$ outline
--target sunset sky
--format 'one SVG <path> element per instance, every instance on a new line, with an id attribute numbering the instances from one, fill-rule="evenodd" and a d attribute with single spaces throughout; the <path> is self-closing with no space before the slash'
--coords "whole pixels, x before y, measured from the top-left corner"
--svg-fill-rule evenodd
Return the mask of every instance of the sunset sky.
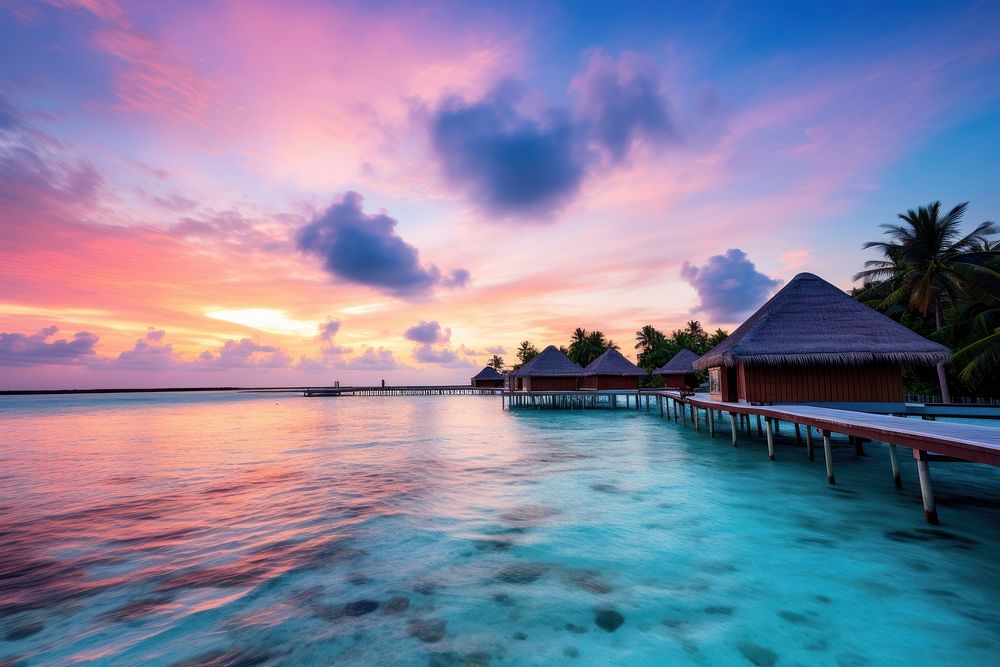
<path id="1" fill-rule="evenodd" d="M 512 363 L 518 341 L 564 344 L 575 327 L 600 328 L 633 357 L 634 331 L 647 323 L 669 331 L 692 319 L 731 330 L 791 276 L 806 269 L 848 289 L 867 256 L 860 248 L 900 211 L 940 199 L 946 207 L 970 200 L 966 224 L 1000 219 L 1000 6 L 996 3 L 754 3 L 550 3 L 116 2 L 112 0 L 0 1 L 0 388 L 112 387 L 465 382 L 496 352 Z"/>

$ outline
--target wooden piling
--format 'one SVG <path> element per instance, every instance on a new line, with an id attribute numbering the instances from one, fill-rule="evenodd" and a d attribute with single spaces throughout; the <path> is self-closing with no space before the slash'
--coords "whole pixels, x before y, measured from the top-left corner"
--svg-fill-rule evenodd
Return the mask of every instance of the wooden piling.
<path id="1" fill-rule="evenodd" d="M 806 445 L 807 457 L 809 461 L 814 461 L 814 451 L 812 430 L 812 426 L 806 426 Z"/>
<path id="2" fill-rule="evenodd" d="M 774 428 L 772 419 L 768 418 L 766 421 L 766 430 L 768 450 L 769 459 L 773 461 L 775 457 L 773 429 Z"/>
<path id="3" fill-rule="evenodd" d="M 889 443 L 889 452 L 894 482 L 897 488 L 902 488 L 901 476 L 899 467 L 897 445 Z"/>
<path id="4" fill-rule="evenodd" d="M 832 485 L 836 484 L 833 468 L 833 464 L 831 440 L 831 431 L 823 430 L 824 453 L 828 483 Z"/>
<path id="5" fill-rule="evenodd" d="M 737 447 L 737 427 L 736 416 L 733 412 L 729 412 L 729 416 L 731 429 L 731 435 L 733 447 Z"/>
<path id="6" fill-rule="evenodd" d="M 939 523 L 932 487 L 928 461 L 918 457 L 917 464 L 919 481 L 924 511 L 925 521 L 929 524 L 938 525 Z M 919 451 L 914 454 L 920 457 L 927 457 L 927 451 Z"/>
<path id="7" fill-rule="evenodd" d="M 707 410 L 708 417 L 708 421 L 710 437 L 715 438 L 715 424 L 714 413 L 712 409 Z"/>

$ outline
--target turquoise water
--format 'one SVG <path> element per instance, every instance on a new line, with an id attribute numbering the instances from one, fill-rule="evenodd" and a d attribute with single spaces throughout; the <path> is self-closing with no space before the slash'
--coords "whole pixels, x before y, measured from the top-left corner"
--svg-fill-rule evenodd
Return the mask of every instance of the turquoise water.
<path id="1" fill-rule="evenodd" d="M 791 439 L 779 438 L 776 462 L 768 461 L 762 438 L 745 439 L 734 450 L 725 431 L 715 440 L 642 411 L 501 412 L 498 397 L 417 397 L 304 399 L 299 396 L 217 393 L 1 398 L 0 408 L 0 664 L 384 664 L 996 665 L 1000 642 L 1000 475 L 996 469 L 968 464 L 932 465 L 942 527 L 924 525 L 912 458 L 901 448 L 905 490 L 894 489 L 885 448 L 869 445 L 864 458 L 840 440 L 834 454 L 838 486 L 827 486 L 822 461 L 810 463 Z"/>

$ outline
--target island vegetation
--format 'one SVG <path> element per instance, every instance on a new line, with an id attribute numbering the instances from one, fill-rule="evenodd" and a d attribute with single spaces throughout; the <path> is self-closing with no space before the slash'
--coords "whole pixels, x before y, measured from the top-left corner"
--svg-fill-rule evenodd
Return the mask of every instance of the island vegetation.
<path id="1" fill-rule="evenodd" d="M 864 249 L 877 249 L 883 257 L 865 262 L 864 269 L 854 276 L 864 283 L 853 291 L 855 297 L 918 333 L 948 346 L 954 353 L 953 363 L 937 366 L 937 375 L 908 368 L 904 378 L 906 394 L 936 394 L 939 390 L 944 401 L 949 402 L 952 396 L 1000 396 L 1000 242 L 990 238 L 1000 233 L 1000 226 L 990 221 L 979 223 L 969 232 L 963 234 L 962 223 L 968 202 L 960 204 L 943 213 L 939 201 L 898 214 L 898 223 L 882 225 L 886 239 L 865 242 Z"/>

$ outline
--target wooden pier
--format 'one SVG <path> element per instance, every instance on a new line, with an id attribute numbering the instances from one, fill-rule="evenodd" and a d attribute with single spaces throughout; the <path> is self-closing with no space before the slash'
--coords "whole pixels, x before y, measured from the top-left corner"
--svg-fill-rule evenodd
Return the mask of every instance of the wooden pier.
<path id="1" fill-rule="evenodd" d="M 366 396 L 398 396 L 437 395 L 495 395 L 502 392 L 502 388 L 475 387 L 468 385 L 428 385 L 426 386 L 364 386 L 322 387 L 306 388 L 302 395 L 306 397 Z"/>
<path id="2" fill-rule="evenodd" d="M 721 425 L 728 430 L 733 447 L 737 446 L 740 431 L 766 438 L 769 459 L 775 460 L 775 436 L 782 421 L 792 425 L 797 442 L 804 442 L 807 458 L 814 460 L 814 431 L 821 442 L 828 484 L 835 484 L 831 439 L 834 433 L 846 435 L 858 453 L 863 452 L 864 442 L 881 442 L 888 445 L 893 479 L 897 487 L 902 487 L 897 447 L 910 447 L 916 461 L 925 519 L 930 524 L 939 524 L 932 488 L 929 462 L 970 462 L 1000 466 L 1000 429 L 969 424 L 935 421 L 938 416 L 997 418 L 993 411 L 938 408 L 932 415 L 922 406 L 897 405 L 893 409 L 896 414 L 884 414 L 797 404 L 771 405 L 754 405 L 713 400 L 706 394 L 688 394 L 667 390 L 632 390 L 628 391 L 568 391 L 534 392 L 504 391 L 501 404 L 508 409 L 651 409 L 655 406 L 660 416 L 702 430 L 703 426 L 713 438 Z M 910 406 L 914 418 L 906 418 Z"/>

